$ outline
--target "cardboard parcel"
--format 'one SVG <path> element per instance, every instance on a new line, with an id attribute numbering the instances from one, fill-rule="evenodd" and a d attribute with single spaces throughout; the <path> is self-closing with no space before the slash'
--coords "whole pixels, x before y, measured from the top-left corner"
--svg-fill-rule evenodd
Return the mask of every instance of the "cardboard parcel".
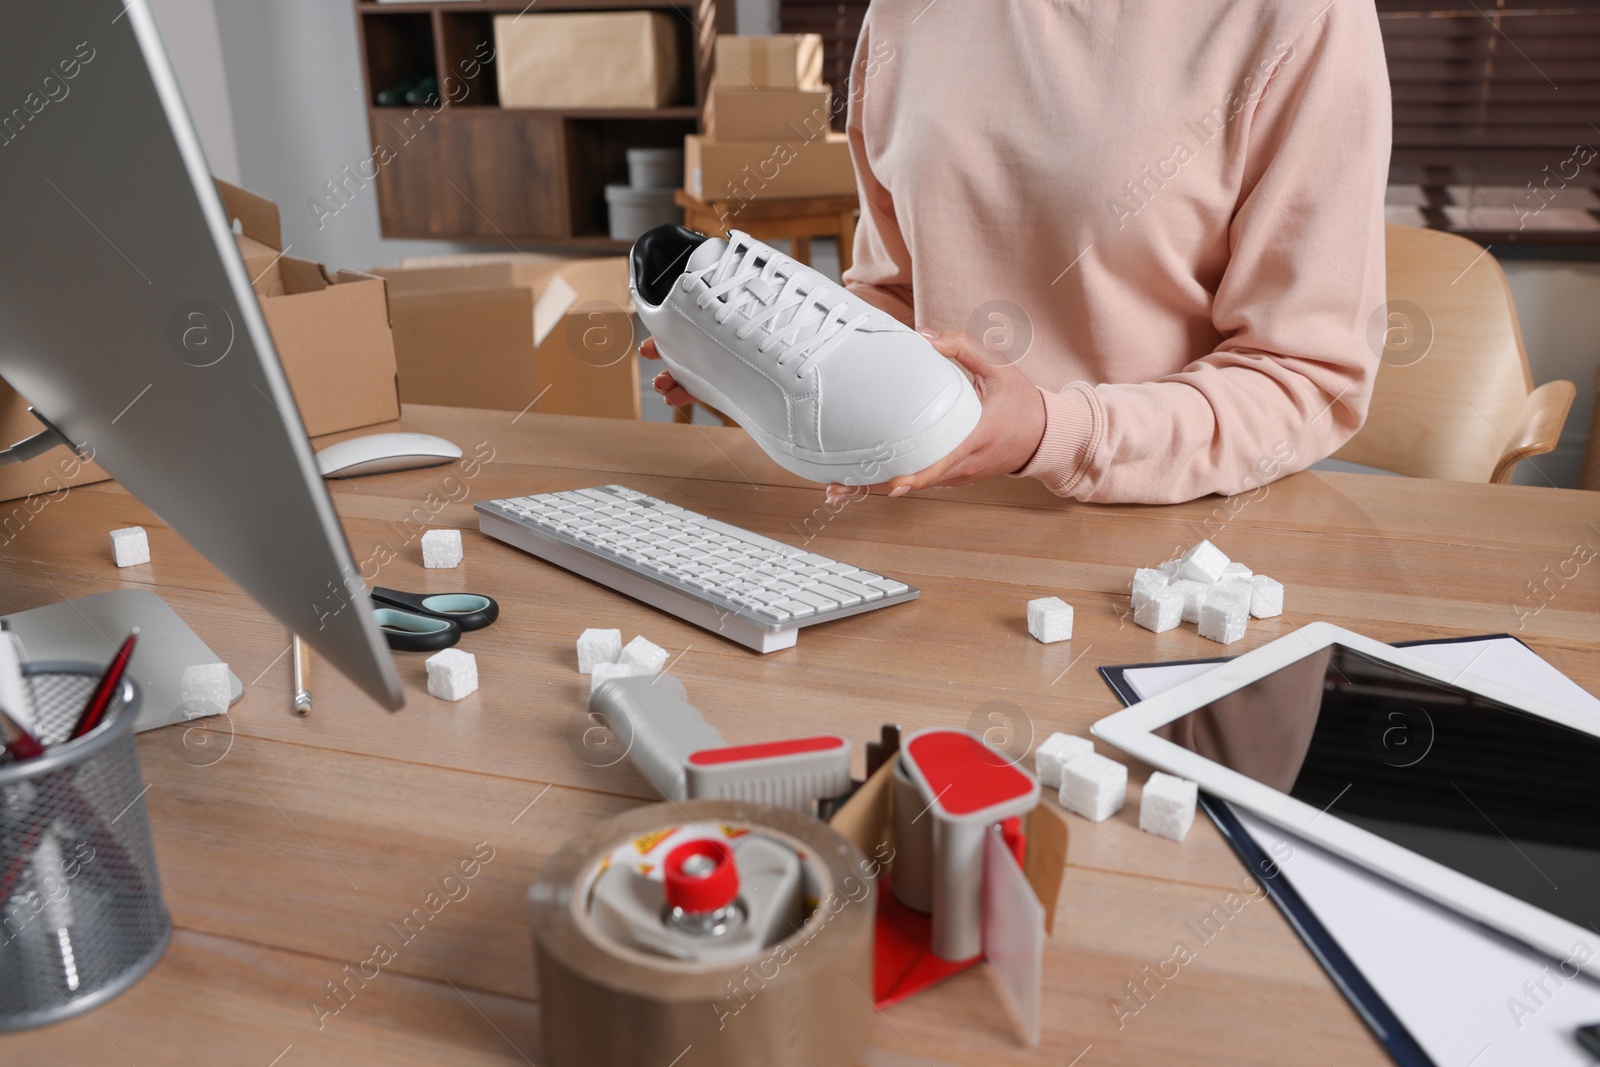
<path id="1" fill-rule="evenodd" d="M 399 419 L 399 406 L 394 349 L 385 283 L 375 275 L 349 270 L 330 271 L 318 263 L 288 255 L 283 248 L 278 206 L 272 201 L 218 180 L 216 184 L 226 212 L 238 225 L 237 243 L 307 432 L 312 437 Z"/>
<path id="2" fill-rule="evenodd" d="M 319 264 L 283 254 L 278 206 L 272 201 L 218 180 L 216 185 L 225 210 L 237 226 L 236 241 L 309 436 L 314 437 L 396 419 L 400 416 L 395 361 L 384 281 L 373 275 L 347 270 L 331 272 Z M 0 545 L 14 537 L 24 519 L 72 487 L 107 480 L 110 476 L 97 464 L 75 456 L 64 447 L 20 464 L 0 467 L 0 501 L 22 501 L 0 513 Z M 37 434 L 43 426 L 29 413 L 27 400 L 0 379 L 0 448 Z"/>
<path id="3" fill-rule="evenodd" d="M 376 269 L 389 282 L 402 399 L 406 402 L 507 410 L 638 419 L 641 411 L 636 349 L 638 340 L 624 257 L 581 259 L 534 253 L 408 257 L 397 266 Z"/>

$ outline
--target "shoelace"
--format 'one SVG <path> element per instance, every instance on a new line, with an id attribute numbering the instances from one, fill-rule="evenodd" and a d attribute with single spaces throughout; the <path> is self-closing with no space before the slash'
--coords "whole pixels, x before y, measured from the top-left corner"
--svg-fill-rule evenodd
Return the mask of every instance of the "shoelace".
<path id="1" fill-rule="evenodd" d="M 704 274 L 711 286 L 696 301 L 703 311 L 719 300 L 725 305 L 715 314 L 718 324 L 724 323 L 735 313 L 743 310 L 748 319 L 735 333 L 741 341 L 763 327 L 769 334 L 756 347 L 764 355 L 779 347 L 777 365 L 782 366 L 799 356 L 796 377 L 802 377 L 869 318 L 867 311 L 851 316 L 847 297 L 829 306 L 813 298 L 806 283 L 799 277 L 798 265 L 770 250 L 759 248 L 733 239 L 716 264 Z"/>

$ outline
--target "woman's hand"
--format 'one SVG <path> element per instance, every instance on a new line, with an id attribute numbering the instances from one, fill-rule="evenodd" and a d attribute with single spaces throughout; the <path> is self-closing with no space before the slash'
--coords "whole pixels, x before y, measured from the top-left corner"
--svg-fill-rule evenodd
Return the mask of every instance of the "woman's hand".
<path id="1" fill-rule="evenodd" d="M 1013 363 L 990 363 L 966 333 L 957 330 L 939 334 L 919 329 L 941 353 L 970 373 L 982 404 L 982 414 L 976 428 L 948 456 L 924 470 L 874 487 L 895 498 L 916 489 L 958 485 L 1014 473 L 1027 465 L 1036 452 L 1046 429 L 1046 411 L 1040 390 Z M 827 494 L 829 501 L 844 497 L 847 488 L 829 484 Z"/>
<path id="2" fill-rule="evenodd" d="M 669 370 L 661 370 L 652 381 L 652 386 L 664 399 L 667 404 L 674 407 L 686 407 L 697 402 L 695 397 L 678 385 Z M 661 359 L 654 337 L 645 338 L 638 351 L 641 357 L 648 360 L 657 360 Z"/>

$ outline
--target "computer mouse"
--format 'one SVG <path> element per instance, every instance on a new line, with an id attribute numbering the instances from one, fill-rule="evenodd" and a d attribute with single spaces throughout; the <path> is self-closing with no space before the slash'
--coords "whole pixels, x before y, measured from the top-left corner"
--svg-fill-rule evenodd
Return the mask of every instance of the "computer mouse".
<path id="1" fill-rule="evenodd" d="M 413 432 L 393 432 L 369 435 L 338 442 L 318 452 L 315 458 L 321 475 L 325 477 L 350 477 L 412 469 L 450 463 L 462 456 L 462 449 L 439 436 Z"/>

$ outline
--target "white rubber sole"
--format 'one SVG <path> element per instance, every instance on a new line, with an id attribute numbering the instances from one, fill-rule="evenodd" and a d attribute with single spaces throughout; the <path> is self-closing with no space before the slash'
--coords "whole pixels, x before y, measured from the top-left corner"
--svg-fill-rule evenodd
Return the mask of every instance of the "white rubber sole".
<path id="1" fill-rule="evenodd" d="M 676 365 L 664 351 L 662 357 L 676 381 L 696 397 L 735 420 L 775 462 L 792 473 L 812 481 L 850 486 L 877 484 L 922 471 L 947 456 L 971 434 L 982 414 L 981 401 L 968 383 L 961 389 L 956 404 L 933 424 L 904 442 L 885 442 L 881 447 L 843 452 L 820 452 L 799 447 L 756 426 L 740 407 L 699 376 Z"/>

